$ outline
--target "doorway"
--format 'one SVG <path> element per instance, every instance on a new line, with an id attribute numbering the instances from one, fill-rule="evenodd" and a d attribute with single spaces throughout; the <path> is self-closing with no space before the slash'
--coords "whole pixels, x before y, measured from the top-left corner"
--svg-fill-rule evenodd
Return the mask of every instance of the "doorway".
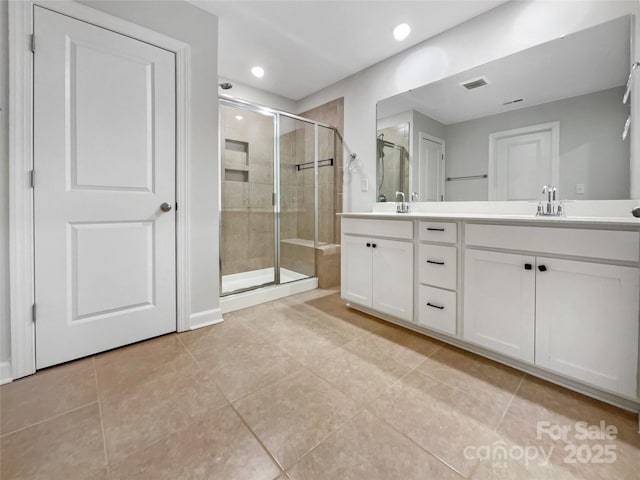
<path id="1" fill-rule="evenodd" d="M 421 132 L 419 133 L 419 184 L 420 200 L 425 201 L 444 201 L 445 141 L 437 137 Z"/>
<path id="2" fill-rule="evenodd" d="M 35 332 L 36 368 L 42 368 L 170 332 L 176 329 L 176 57 L 174 53 L 124 35 L 36 6 L 34 10 L 34 30 L 39 40 L 34 60 L 34 174 Z"/>
<path id="3" fill-rule="evenodd" d="M 559 121 L 521 128 L 498 132 L 490 134 L 489 145 L 489 189 L 488 196 L 489 200 L 538 200 L 543 185 L 559 186 Z"/>

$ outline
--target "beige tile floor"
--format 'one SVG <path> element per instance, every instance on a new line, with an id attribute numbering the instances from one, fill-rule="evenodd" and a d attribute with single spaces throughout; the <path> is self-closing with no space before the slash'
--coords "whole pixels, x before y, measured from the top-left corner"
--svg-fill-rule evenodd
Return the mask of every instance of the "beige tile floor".
<path id="1" fill-rule="evenodd" d="M 640 437 L 635 416 L 493 362 L 346 308 L 335 290 L 318 290 L 226 315 L 224 323 L 188 333 L 172 334 L 46 370 L 0 388 L 0 479 L 278 479 L 385 479 L 509 478 L 514 479 L 640 479 Z M 616 426 L 616 438 L 579 440 L 575 437 L 577 421 Z M 565 439 L 536 434 L 538 421 L 572 429 Z M 507 453 L 492 459 L 492 453 Z"/>

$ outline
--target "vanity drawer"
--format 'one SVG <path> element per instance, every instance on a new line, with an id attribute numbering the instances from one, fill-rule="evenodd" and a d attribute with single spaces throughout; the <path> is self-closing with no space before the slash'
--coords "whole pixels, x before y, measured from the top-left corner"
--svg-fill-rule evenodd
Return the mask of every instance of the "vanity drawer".
<path id="1" fill-rule="evenodd" d="M 426 241 L 446 243 L 456 243 L 457 239 L 457 224 L 453 222 L 419 222 L 419 239 L 422 241 Z"/>
<path id="2" fill-rule="evenodd" d="M 640 261 L 640 232 L 605 230 L 576 229 L 572 228 L 469 224 L 465 228 L 465 245 L 472 246 L 518 250 L 573 256 L 587 257 L 636 262 Z"/>
<path id="3" fill-rule="evenodd" d="M 457 248 L 454 246 L 446 246 L 427 244 L 420 244 L 419 249 L 419 282 L 425 284 L 452 290 L 456 290 L 457 268 Z"/>
<path id="4" fill-rule="evenodd" d="M 420 285 L 419 288 L 419 300 L 418 323 L 423 326 L 444 332 L 452 335 L 456 335 L 456 293 L 446 290 Z"/>
<path id="5" fill-rule="evenodd" d="M 413 222 L 410 220 L 386 220 L 368 219 L 342 218 L 342 232 L 346 234 L 351 234 L 371 236 L 396 238 L 413 240 Z"/>

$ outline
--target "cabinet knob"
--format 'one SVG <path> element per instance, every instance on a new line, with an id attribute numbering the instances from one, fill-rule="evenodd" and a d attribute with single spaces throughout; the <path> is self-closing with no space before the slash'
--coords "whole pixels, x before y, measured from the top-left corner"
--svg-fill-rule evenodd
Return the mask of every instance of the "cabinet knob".
<path id="1" fill-rule="evenodd" d="M 371 247 L 371 243 L 367 242 L 369 243 L 366 243 L 366 247 Z"/>
<path id="2" fill-rule="evenodd" d="M 540 272 L 544 272 L 547 271 L 547 267 L 544 265 L 540 265 L 539 264 L 538 269 Z"/>
<path id="3" fill-rule="evenodd" d="M 524 267 L 526 271 L 527 270 L 532 270 L 532 264 L 528 263 L 525 263 Z"/>
<path id="4" fill-rule="evenodd" d="M 370 246 L 372 246 L 372 248 L 376 248 L 378 246 L 374 243 Z"/>

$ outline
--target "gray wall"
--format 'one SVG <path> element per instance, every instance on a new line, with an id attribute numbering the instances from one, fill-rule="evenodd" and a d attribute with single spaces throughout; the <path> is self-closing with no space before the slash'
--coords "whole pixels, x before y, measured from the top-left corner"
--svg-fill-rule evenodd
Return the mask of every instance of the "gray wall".
<path id="1" fill-rule="evenodd" d="M 167 35 L 190 45 L 191 89 L 190 119 L 191 135 L 189 141 L 191 177 L 191 213 L 190 251 L 191 259 L 191 315 L 206 312 L 219 317 L 218 226 L 218 87 L 217 57 L 218 45 L 218 18 L 183 1 L 91 1 L 85 0 L 80 2 L 96 9 Z M 10 358 L 8 331 L 9 327 L 7 265 L 8 200 L 7 167 L 8 157 L 6 137 L 8 128 L 7 113 L 8 98 L 7 85 L 7 2 L 0 0 L 0 76 L 2 83 L 0 94 L 2 148 L 0 165 L 1 195 L 0 221 L 1 225 L 0 246 L 0 324 L 1 343 L 0 361 Z M 206 314 L 201 321 L 210 320 Z"/>
<path id="2" fill-rule="evenodd" d="M 629 110 L 621 101 L 624 89 L 620 87 L 603 91 L 451 125 L 446 126 L 446 176 L 462 176 L 488 173 L 489 134 L 496 132 L 556 121 L 560 121 L 560 198 L 586 200 L 629 199 L 629 141 L 622 142 L 620 135 Z M 483 179 L 445 182 L 445 200 L 486 200 L 488 196 L 488 180 Z M 585 195 L 576 195 L 575 189 L 577 183 L 585 184 Z"/>

